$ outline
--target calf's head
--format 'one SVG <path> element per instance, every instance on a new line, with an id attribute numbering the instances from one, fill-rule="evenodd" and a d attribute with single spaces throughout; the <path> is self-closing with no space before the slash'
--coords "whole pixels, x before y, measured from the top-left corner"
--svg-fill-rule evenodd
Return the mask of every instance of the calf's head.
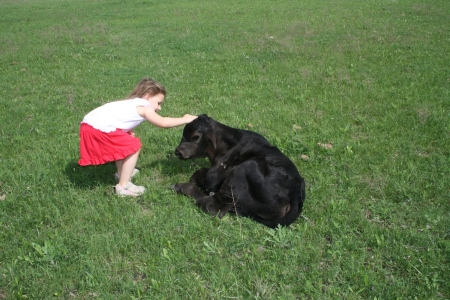
<path id="1" fill-rule="evenodd" d="M 215 149 L 216 145 L 216 139 L 213 124 L 212 125 L 213 120 L 206 115 L 201 115 L 196 119 L 184 127 L 182 139 L 175 151 L 176 156 L 181 159 L 188 159 L 204 157 L 209 157 L 208 153 Z"/>

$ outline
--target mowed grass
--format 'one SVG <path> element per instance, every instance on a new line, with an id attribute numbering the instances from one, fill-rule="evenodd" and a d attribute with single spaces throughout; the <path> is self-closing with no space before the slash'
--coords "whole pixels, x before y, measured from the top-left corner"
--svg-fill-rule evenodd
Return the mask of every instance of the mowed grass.
<path id="1" fill-rule="evenodd" d="M 418 1 L 268 1 L 166 1 L 136 0 L 124 1 L 7 0 L 0 3 L 0 273 L 0 299 L 428 299 L 450 299 L 450 54 L 450 2 L 442 0 Z M 172 154 L 181 137 L 182 128 L 164 130 L 145 123 L 136 130 L 144 146 L 138 164 L 141 172 L 135 183 L 148 187 L 148 193 L 137 199 L 117 198 L 113 191 L 115 165 L 82 168 L 77 165 L 79 124 L 85 114 L 103 103 L 127 96 L 140 78 L 150 76 L 164 84 L 169 92 L 161 114 L 167 116 L 205 113 L 226 125 L 260 132 L 292 159 L 307 182 L 307 198 L 301 218 L 287 228 L 269 229 L 251 220 L 229 216 L 221 220 L 209 216 L 194 206 L 192 199 L 174 194 L 169 188 L 173 183 L 187 181 L 195 170 L 208 164 L 206 160 L 180 161 Z"/>

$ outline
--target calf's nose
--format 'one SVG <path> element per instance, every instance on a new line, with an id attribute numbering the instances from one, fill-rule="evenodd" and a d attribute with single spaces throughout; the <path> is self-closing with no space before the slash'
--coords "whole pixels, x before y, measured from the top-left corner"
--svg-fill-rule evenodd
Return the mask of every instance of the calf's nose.
<path id="1" fill-rule="evenodd" d="M 181 158 L 182 155 L 178 148 L 176 148 L 175 151 L 175 155 L 179 158 Z"/>

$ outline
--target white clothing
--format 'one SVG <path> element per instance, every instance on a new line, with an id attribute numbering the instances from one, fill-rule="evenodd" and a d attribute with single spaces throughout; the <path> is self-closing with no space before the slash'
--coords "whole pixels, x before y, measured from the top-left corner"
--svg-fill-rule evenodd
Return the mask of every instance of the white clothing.
<path id="1" fill-rule="evenodd" d="M 139 98 L 135 98 L 133 99 L 110 102 L 99 107 L 88 113 L 83 119 L 81 123 L 85 123 L 90 125 L 94 128 L 103 132 L 107 133 L 115 131 L 116 129 L 120 129 L 126 132 L 130 131 L 144 121 L 145 119 L 138 114 L 136 107 L 141 106 L 146 107 L 148 106 L 153 107 L 147 100 Z"/>

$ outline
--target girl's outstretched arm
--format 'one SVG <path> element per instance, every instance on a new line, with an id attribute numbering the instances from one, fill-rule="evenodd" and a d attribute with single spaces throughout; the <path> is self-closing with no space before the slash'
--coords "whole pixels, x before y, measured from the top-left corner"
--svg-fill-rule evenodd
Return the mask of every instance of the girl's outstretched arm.
<path id="1" fill-rule="evenodd" d="M 138 110 L 139 114 L 145 118 L 151 123 L 159 127 L 164 128 L 169 128 L 178 126 L 190 123 L 191 122 L 197 118 L 197 116 L 186 114 L 182 117 L 181 118 L 163 117 L 156 113 L 152 108 L 153 107 L 138 107 Z"/>

